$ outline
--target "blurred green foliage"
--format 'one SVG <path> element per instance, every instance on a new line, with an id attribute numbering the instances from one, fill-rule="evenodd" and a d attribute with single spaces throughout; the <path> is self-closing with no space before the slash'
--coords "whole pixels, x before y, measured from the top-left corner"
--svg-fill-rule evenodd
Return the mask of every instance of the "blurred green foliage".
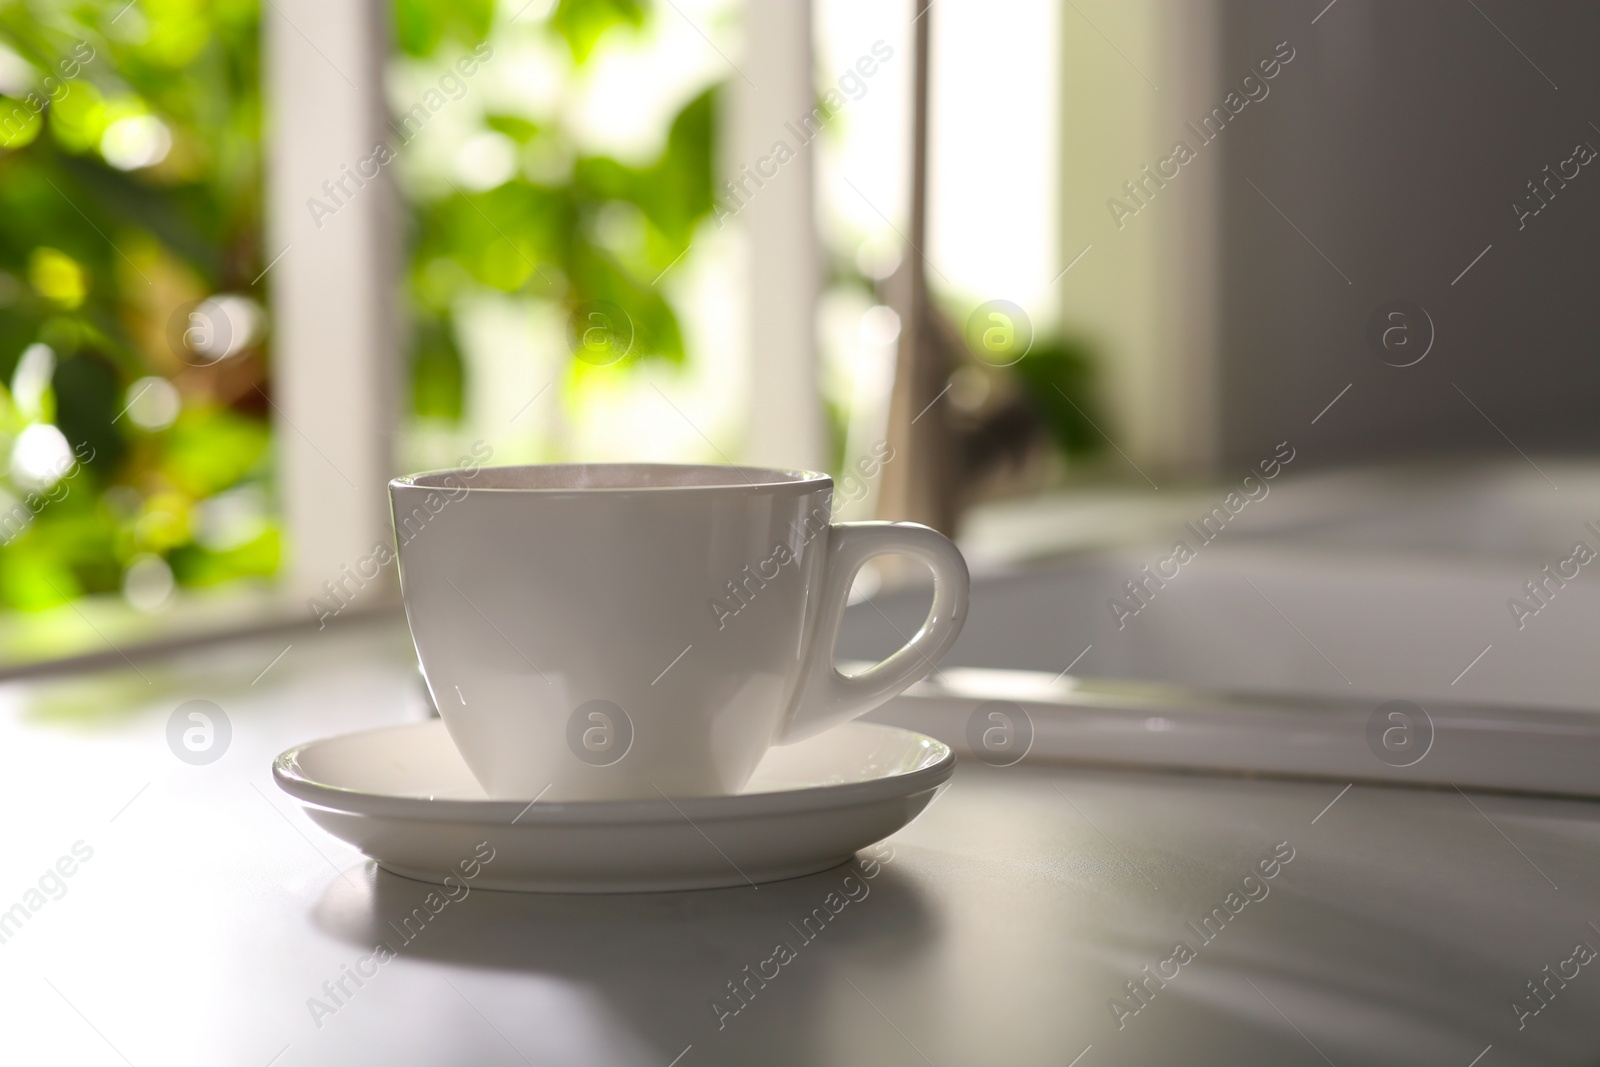
<path id="1" fill-rule="evenodd" d="M 0 606 L 43 608 L 83 594 L 127 590 L 135 572 L 192 587 L 275 574 L 281 533 L 270 506 L 269 389 L 265 332 L 240 326 L 241 297 L 246 321 L 262 318 L 262 160 L 258 1 L 249 0 L 0 0 Z M 568 313 L 601 300 L 627 312 L 637 357 L 681 363 L 686 356 L 678 316 L 652 281 L 686 251 L 697 224 L 711 212 L 715 90 L 707 90 L 680 109 L 658 158 L 641 164 L 580 150 L 560 114 L 486 112 L 473 121 L 513 142 L 526 167 L 493 189 L 408 188 L 409 244 L 404 284 L 410 316 L 411 406 L 415 414 L 453 421 L 461 415 L 464 387 L 456 311 L 462 296 L 487 289 L 554 303 Z M 403 61 L 440 67 L 495 36 L 515 14 L 518 32 L 545 34 L 576 77 L 608 33 L 644 33 L 655 12 L 637 0 L 562 0 L 543 18 L 484 0 L 393 0 L 395 42 Z M 40 462 L 65 449 L 84 458 L 57 483 L 31 475 L 18 450 Z M 233 344 L 210 348 L 193 333 L 220 330 Z M 573 377 L 620 372 L 573 360 Z M 234 300 L 232 316 L 218 312 L 217 297 Z"/>
<path id="2" fill-rule="evenodd" d="M 625 25 L 636 30 L 644 28 L 648 8 L 639 0 L 559 0 L 550 16 L 550 26 L 566 42 L 575 63 L 582 64 L 589 59 L 601 36 L 614 26 Z"/>
<path id="3" fill-rule="evenodd" d="M 265 500 L 269 466 L 265 354 L 253 281 L 262 269 L 258 12 L 255 0 L 13 1 L 0 4 L 0 383 L 0 448 L 0 567 L 0 605 L 41 608 L 81 594 L 129 589 L 133 601 L 154 607 L 170 583 L 201 585 L 275 573 L 280 535 Z M 36 469 L 65 447 L 84 460 L 57 483 Z M 187 331 L 229 321 L 232 337 L 209 347 Z M 240 297 L 231 320 L 203 300 L 230 292 Z"/>
<path id="4" fill-rule="evenodd" d="M 274 575 L 280 562 L 280 530 L 272 507 L 268 361 L 261 274 L 272 254 L 262 246 L 262 111 L 257 0 L 0 0 L 0 607 L 44 608 L 87 593 L 123 592 L 150 607 L 163 581 L 196 587 Z M 448 422 L 461 418 L 466 390 L 458 319 L 466 297 L 498 291 L 575 316 L 588 304 L 614 305 L 629 318 L 632 359 L 612 367 L 571 359 L 568 386 L 627 371 L 635 358 L 681 364 L 687 359 L 679 315 L 654 281 L 682 257 L 713 210 L 719 86 L 713 85 L 679 107 L 654 158 L 628 160 L 588 149 L 574 127 L 564 90 L 541 102 L 490 99 L 458 110 L 476 134 L 502 137 L 517 165 L 489 189 L 411 175 L 399 127 L 392 138 L 408 211 L 405 286 L 412 414 Z M 607 46 L 650 32 L 662 9 L 644 0 L 560 0 L 543 16 L 492 0 L 392 0 L 397 63 L 436 79 L 464 54 L 488 45 L 508 51 L 538 37 L 559 85 L 576 85 Z M 1063 400 L 1088 394 L 1089 361 L 1073 346 L 1047 342 L 1014 370 L 1063 453 L 1077 455 L 1098 444 L 1083 410 Z M 834 437 L 841 438 L 845 413 L 829 398 Z"/>
<path id="5" fill-rule="evenodd" d="M 492 131 L 512 143 L 518 165 L 508 179 L 490 188 L 470 193 L 453 182 L 435 187 L 419 180 L 405 190 L 414 222 L 407 288 L 412 319 L 412 411 L 421 417 L 459 418 L 464 388 L 457 313 L 462 297 L 480 288 L 558 305 L 570 319 L 587 305 L 608 304 L 626 313 L 633 356 L 682 364 L 686 355 L 678 316 L 654 281 L 686 252 L 699 224 L 712 213 L 717 89 L 713 86 L 686 102 L 672 120 L 659 156 L 642 164 L 584 150 L 564 115 L 561 102 L 511 113 L 490 106 L 475 118 L 480 133 Z M 487 40 L 499 50 L 509 46 L 501 28 L 490 31 L 487 2 L 463 5 L 444 0 L 399 0 L 400 45 L 424 71 L 445 70 L 453 58 Z M 551 37 L 570 66 L 560 77 L 571 85 L 607 34 L 637 34 L 648 30 L 656 8 L 633 0 L 560 0 L 535 31 Z M 607 368 L 575 358 L 568 363 L 572 379 L 626 372 L 633 360 Z"/>
<path id="6" fill-rule="evenodd" d="M 1019 380 L 1031 406 L 1063 456 L 1078 458 L 1093 456 L 1102 450 L 1105 440 L 1096 428 L 1096 421 L 1089 413 L 1098 411 L 1095 401 L 1095 364 L 1090 346 L 1081 340 L 1051 335 L 1037 341 L 1026 355 L 1009 369 Z"/>

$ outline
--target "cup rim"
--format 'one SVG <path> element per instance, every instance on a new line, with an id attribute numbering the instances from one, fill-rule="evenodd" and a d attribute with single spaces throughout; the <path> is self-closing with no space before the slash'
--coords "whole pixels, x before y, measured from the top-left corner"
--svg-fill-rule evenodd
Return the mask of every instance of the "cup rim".
<path id="1" fill-rule="evenodd" d="M 831 476 L 825 473 L 797 468 L 765 467 L 730 464 L 708 464 L 600 462 L 596 463 L 517 464 L 482 466 L 478 472 L 576 471 L 586 469 L 626 469 L 639 471 L 720 472 L 715 476 L 730 480 L 668 484 L 600 486 L 571 485 L 471 485 L 471 480 L 477 475 L 466 475 L 459 467 L 430 470 L 395 477 L 388 482 L 390 489 L 448 490 L 452 492 L 553 495 L 695 493 L 744 493 L 791 489 L 806 491 L 831 486 Z"/>

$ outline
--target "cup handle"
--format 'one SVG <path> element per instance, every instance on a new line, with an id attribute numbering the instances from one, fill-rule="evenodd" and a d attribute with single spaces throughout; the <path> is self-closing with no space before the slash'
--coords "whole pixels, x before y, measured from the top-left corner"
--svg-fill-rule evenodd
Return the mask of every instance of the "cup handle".
<path id="1" fill-rule="evenodd" d="M 951 540 L 925 525 L 903 522 L 862 522 L 831 525 L 817 624 L 805 677 L 793 709 L 776 743 L 789 744 L 810 737 L 877 707 L 929 674 L 958 637 L 969 611 L 970 577 L 965 560 Z M 873 556 L 900 554 L 923 562 L 934 573 L 934 597 L 929 612 L 917 634 L 888 658 L 858 674 L 846 676 L 834 666 L 833 651 L 851 586 L 860 568 Z"/>

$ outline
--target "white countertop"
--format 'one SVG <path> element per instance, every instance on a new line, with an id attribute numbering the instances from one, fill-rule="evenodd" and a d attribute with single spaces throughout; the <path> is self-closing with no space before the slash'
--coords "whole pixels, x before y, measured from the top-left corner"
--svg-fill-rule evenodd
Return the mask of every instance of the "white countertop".
<path id="1" fill-rule="evenodd" d="M 840 886 L 849 869 L 752 889 L 615 897 L 538 897 L 476 890 L 439 912 L 408 942 L 388 925 L 420 906 L 430 887 L 386 874 L 317 828 L 270 781 L 270 759 L 295 742 L 425 714 L 403 626 L 369 623 L 233 645 L 114 671 L 0 685 L 6 831 L 0 866 L 0 916 L 19 902 L 29 916 L 0 943 L 0 1062 L 154 1066 L 392 1065 L 1013 1064 L 1533 1065 L 1594 1063 L 1600 1052 L 1600 961 L 1583 967 L 1521 1031 L 1511 1003 L 1583 941 L 1600 950 L 1600 805 L 1579 801 L 1303 782 L 1021 765 L 998 770 L 965 760 L 945 794 L 886 847 L 866 886 L 807 942 L 796 928 Z M 218 762 L 191 767 L 167 748 L 167 718 L 188 699 L 211 699 L 227 712 L 234 736 Z M 1180 939 L 1195 951 L 1121 1028 L 1108 1002 L 1169 959 Z M 763 966 L 783 940 L 795 957 L 732 1015 L 726 985 Z M 346 975 L 382 940 L 396 952 L 358 987 Z M 1231 902 L 1239 910 L 1208 943 L 1188 926 Z M 1270 880 L 1244 881 L 1283 841 L 1294 853 Z M 322 987 L 345 979 L 337 1002 Z"/>

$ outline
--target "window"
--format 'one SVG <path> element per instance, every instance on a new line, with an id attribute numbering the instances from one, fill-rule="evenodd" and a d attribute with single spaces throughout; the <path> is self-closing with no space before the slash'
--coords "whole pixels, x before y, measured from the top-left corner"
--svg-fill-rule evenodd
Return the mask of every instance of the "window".
<path id="1" fill-rule="evenodd" d="M 496 463 L 616 459 L 778 462 L 841 469 L 883 445 L 898 326 L 889 285 L 906 227 L 913 32 L 910 7 L 739 4 L 735 0 L 325 3 L 320 0 L 220 1 L 192 9 L 123 1 L 67 7 L 10 5 L 0 16 L 0 286 L 0 441 L 8 461 L 0 492 L 0 606 L 56 612 L 0 627 L 0 655 L 53 655 L 250 624 L 312 619 L 305 606 L 390 537 L 384 482 L 395 472 L 452 465 L 487 448 Z M 1053 14 L 1039 4 L 1023 12 L 1033 88 L 987 125 L 1021 175 L 998 176 L 961 137 L 996 104 L 988 86 L 960 81 L 989 21 L 952 13 L 936 21 L 931 259 L 937 295 L 956 330 L 979 303 L 999 297 L 1024 305 L 1041 335 L 1058 327 L 1052 309 Z M 977 418 L 999 372 L 969 366 L 949 396 Z M 1065 425 L 1069 450 L 1088 441 L 1047 381 L 1012 375 Z M 871 515 L 871 485 L 841 514 Z M 362 606 L 386 604 L 381 580 L 360 595 Z"/>

